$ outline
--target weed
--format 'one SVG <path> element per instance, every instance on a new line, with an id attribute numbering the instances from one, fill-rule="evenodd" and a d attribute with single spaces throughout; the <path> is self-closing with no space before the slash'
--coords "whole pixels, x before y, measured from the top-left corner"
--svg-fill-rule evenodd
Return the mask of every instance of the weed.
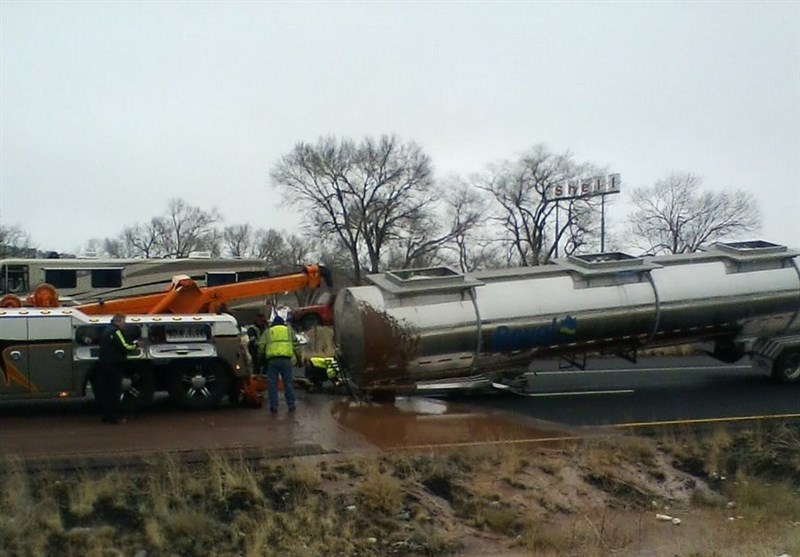
<path id="1" fill-rule="evenodd" d="M 727 502 L 727 498 L 715 492 L 705 489 L 696 488 L 691 492 L 690 501 L 695 507 L 714 508 L 723 508 Z"/>
<path id="2" fill-rule="evenodd" d="M 644 509 L 653 498 L 654 494 L 637 485 L 620 477 L 609 470 L 606 469 L 587 472 L 585 478 L 587 482 L 597 487 L 611 496 L 610 504 L 615 507 Z"/>
<path id="3" fill-rule="evenodd" d="M 319 488 L 322 482 L 322 474 L 320 469 L 316 462 L 311 460 L 302 460 L 292 464 L 288 469 L 285 475 L 285 481 L 288 487 L 302 496 Z"/>
<path id="4" fill-rule="evenodd" d="M 400 511 L 403 499 L 402 483 L 398 479 L 388 474 L 377 471 L 367 475 L 361 483 L 356 487 L 356 495 L 360 504 L 370 511 L 385 515 L 396 513 Z"/>
<path id="5" fill-rule="evenodd" d="M 516 509 L 498 503 L 494 501 L 479 506 L 474 519 L 474 522 L 477 527 L 488 530 L 494 533 L 501 534 L 513 538 L 525 530 L 528 525 L 527 519 Z"/>
<path id="6" fill-rule="evenodd" d="M 541 460 L 537 461 L 536 465 L 540 470 L 549 475 L 554 476 L 564 467 L 564 461 L 553 458 L 549 458 L 546 460 Z"/>
<path id="7" fill-rule="evenodd" d="M 155 517 L 147 517 L 144 522 L 143 529 L 145 539 L 150 546 L 159 549 L 164 547 L 166 542 L 165 535 L 160 520 Z"/>
<path id="8" fill-rule="evenodd" d="M 500 477 L 512 486 L 517 486 L 521 485 L 515 481 L 518 475 L 524 468 L 526 463 L 517 445 L 511 445 L 501 445 L 498 451 L 499 465 L 499 473 Z"/>

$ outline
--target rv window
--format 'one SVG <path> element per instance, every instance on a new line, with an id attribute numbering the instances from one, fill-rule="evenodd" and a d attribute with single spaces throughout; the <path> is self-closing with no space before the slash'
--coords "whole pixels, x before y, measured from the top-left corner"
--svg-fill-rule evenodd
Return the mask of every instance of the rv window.
<path id="1" fill-rule="evenodd" d="M 266 278 L 270 276 L 269 272 L 265 270 L 260 271 L 239 271 L 237 274 L 237 282 L 259 279 Z"/>
<path id="2" fill-rule="evenodd" d="M 122 269 L 95 269 L 91 271 L 91 285 L 95 288 L 116 288 L 122 286 Z"/>
<path id="3" fill-rule="evenodd" d="M 77 284 L 77 272 L 73 269 L 44 269 L 44 281 L 56 288 L 76 288 Z"/>
<path id="4" fill-rule="evenodd" d="M 10 293 L 19 294 L 29 292 L 28 268 L 27 265 L 8 265 L 0 267 L 0 294 Z"/>
<path id="5" fill-rule="evenodd" d="M 237 282 L 236 273 L 234 272 L 211 272 L 206 274 L 206 285 L 210 287 L 233 283 Z"/>

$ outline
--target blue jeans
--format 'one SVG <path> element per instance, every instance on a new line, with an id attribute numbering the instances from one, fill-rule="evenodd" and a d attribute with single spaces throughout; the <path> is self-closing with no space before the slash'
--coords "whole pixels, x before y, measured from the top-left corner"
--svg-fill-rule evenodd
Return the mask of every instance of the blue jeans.
<path id="1" fill-rule="evenodd" d="M 276 412 L 278 408 L 278 377 L 282 378 L 285 399 L 289 409 L 294 409 L 296 401 L 293 386 L 293 371 L 290 358 L 275 358 L 268 360 L 267 367 L 268 390 L 269 406 L 270 411 Z"/>

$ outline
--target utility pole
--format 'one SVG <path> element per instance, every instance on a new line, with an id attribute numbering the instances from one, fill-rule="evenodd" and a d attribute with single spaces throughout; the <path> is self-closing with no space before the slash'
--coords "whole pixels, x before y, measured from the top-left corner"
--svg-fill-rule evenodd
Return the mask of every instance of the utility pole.
<path id="1" fill-rule="evenodd" d="M 605 201 L 606 193 L 601 196 L 601 253 L 605 253 Z"/>
<path id="2" fill-rule="evenodd" d="M 555 250 L 555 258 L 559 258 L 559 229 L 560 231 L 559 222 L 559 211 L 560 203 L 556 200 L 555 217 L 555 243 L 556 241 Z"/>

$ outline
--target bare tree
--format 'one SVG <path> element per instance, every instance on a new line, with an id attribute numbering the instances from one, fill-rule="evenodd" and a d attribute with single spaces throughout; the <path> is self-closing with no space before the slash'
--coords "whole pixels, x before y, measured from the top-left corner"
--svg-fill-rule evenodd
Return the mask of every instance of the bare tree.
<path id="1" fill-rule="evenodd" d="M 37 250 L 32 244 L 30 236 L 18 226 L 4 226 L 0 225 L 0 257 L 35 257 Z"/>
<path id="2" fill-rule="evenodd" d="M 545 263 L 555 255 L 560 245 L 566 246 L 567 251 L 574 251 L 586 243 L 586 234 L 591 228 L 592 202 L 583 198 L 557 200 L 552 193 L 557 186 L 571 179 L 582 178 L 596 174 L 599 170 L 588 164 L 577 164 L 569 153 L 553 154 L 544 145 L 537 145 L 529 152 L 515 161 L 507 161 L 492 166 L 486 174 L 476 177 L 476 186 L 489 194 L 495 208 L 491 212 L 491 221 L 499 227 L 507 263 L 527 266 Z"/>
<path id="3" fill-rule="evenodd" d="M 174 257 L 186 257 L 194 251 L 207 250 L 213 253 L 217 244 L 217 236 L 214 224 L 222 219 L 216 209 L 205 211 L 199 208 L 188 204 L 180 198 L 176 198 L 169 201 L 166 216 L 156 220 L 159 233 L 158 239 L 160 250 L 164 255 Z"/>
<path id="4" fill-rule="evenodd" d="M 398 233 L 390 251 L 388 265 L 394 268 L 425 267 L 449 262 L 448 255 L 454 252 L 459 253 L 458 265 L 464 270 L 469 265 L 462 265 L 459 246 L 465 246 L 467 242 L 480 223 L 482 211 L 482 201 L 476 191 L 463 182 L 455 182 L 442 187 L 442 203 L 438 215 L 424 214 L 419 218 L 408 222 L 407 227 Z"/>
<path id="5" fill-rule="evenodd" d="M 739 191 L 727 191 L 717 192 L 701 190 L 702 179 L 689 173 L 677 174 L 667 176 L 651 187 L 640 188 L 633 191 L 632 202 L 636 209 L 630 218 L 632 234 L 639 239 L 639 246 L 649 253 L 680 253 L 697 251 L 700 247 L 723 238 L 756 231 L 760 228 L 760 214 L 756 200 L 750 193 Z"/>
<path id="6" fill-rule="evenodd" d="M 253 249 L 253 255 L 267 262 L 268 268 L 279 263 L 286 250 L 286 242 L 282 234 L 278 231 L 274 229 L 259 229 L 255 234 L 255 243 Z"/>
<path id="7" fill-rule="evenodd" d="M 428 236 L 427 241 L 414 237 L 415 249 L 441 242 L 453 232 L 436 230 L 429 227 L 419 230 L 420 225 L 433 219 L 442 197 L 433 180 L 430 160 L 415 143 L 403 143 L 393 136 L 383 136 L 379 139 L 367 138 L 358 144 L 349 139 L 322 138 L 314 145 L 299 142 L 290 154 L 281 157 L 271 173 L 273 184 L 288 191 L 287 199 L 307 215 L 307 224 L 325 239 L 334 239 L 349 252 L 355 280 L 359 283 L 363 268 L 378 273 L 392 244 L 409 239 L 409 232 L 413 235 L 418 232 Z"/>
<path id="8" fill-rule="evenodd" d="M 217 227 L 211 227 L 206 234 L 201 237 L 197 243 L 195 249 L 199 251 L 208 252 L 211 257 L 217 258 L 222 257 L 224 248 L 224 238 L 222 233 Z"/>
<path id="9" fill-rule="evenodd" d="M 599 238 L 600 222 L 600 211 L 598 207 L 602 201 L 596 197 L 589 197 L 579 200 L 571 199 L 565 205 L 566 217 L 557 228 L 561 232 L 556 240 L 563 249 L 558 255 L 570 255 L 578 253 L 595 252 L 599 250 L 600 243 Z M 553 256 L 552 247 L 549 256 Z"/>
<path id="10" fill-rule="evenodd" d="M 164 255 L 159 242 L 161 234 L 161 223 L 159 218 L 155 217 L 146 223 L 127 226 L 115 237 L 104 239 L 103 244 L 103 251 L 111 257 L 123 258 L 130 257 L 139 257 L 146 258 L 159 257 Z"/>
<path id="11" fill-rule="evenodd" d="M 228 226 L 223 229 L 222 236 L 226 251 L 233 257 L 245 257 L 249 256 L 253 247 L 254 237 L 254 232 L 252 228 L 249 224 L 241 224 Z"/>
<path id="12" fill-rule="evenodd" d="M 105 254 L 105 244 L 106 242 L 98 238 L 90 238 L 85 244 L 83 250 L 83 254 L 87 256 L 99 256 Z"/>
<path id="13" fill-rule="evenodd" d="M 141 225 L 135 225 L 124 228 L 116 237 L 103 239 L 101 252 L 110 257 L 121 258 L 150 257 L 157 238 L 154 234 L 149 236 L 150 241 L 147 241 L 148 236 L 145 227 Z"/>
<path id="14" fill-rule="evenodd" d="M 186 257 L 194 251 L 207 251 L 213 256 L 220 256 L 223 248 L 224 236 L 214 225 L 222 219 L 216 209 L 206 211 L 188 204 L 182 199 L 177 198 L 169 201 L 165 215 L 154 217 L 145 223 L 138 223 L 127 226 L 115 237 L 103 239 L 103 251 L 113 257 L 141 257 L 145 258 L 166 257 Z"/>
<path id="15" fill-rule="evenodd" d="M 312 263 L 317 256 L 317 241 L 296 235 L 285 235 L 274 229 L 259 229 L 254 234 L 254 245 L 251 254 L 265 261 L 271 274 L 295 273 L 306 264 Z M 313 296 L 313 292 L 303 291 L 294 292 L 298 305 L 306 305 Z"/>

